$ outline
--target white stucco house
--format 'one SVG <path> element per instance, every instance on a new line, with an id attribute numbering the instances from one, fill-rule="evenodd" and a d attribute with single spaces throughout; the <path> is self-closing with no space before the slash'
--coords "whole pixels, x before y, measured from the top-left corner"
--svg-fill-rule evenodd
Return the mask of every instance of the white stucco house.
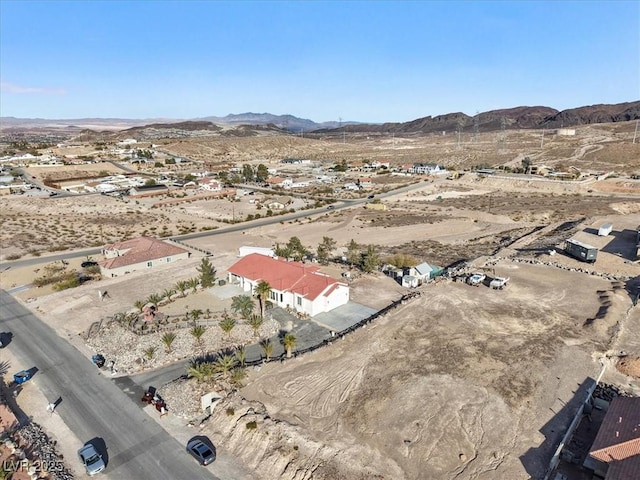
<path id="1" fill-rule="evenodd" d="M 284 308 L 291 308 L 298 312 L 304 313 L 311 316 L 330 311 L 349 302 L 349 288 L 347 284 L 338 281 L 327 275 L 320 272 L 318 266 L 292 262 L 259 254 L 253 253 L 242 258 L 228 269 L 228 281 L 241 286 L 243 290 L 252 294 L 258 284 L 263 281 L 267 282 L 271 288 L 270 301 L 277 306 Z"/>
<path id="2" fill-rule="evenodd" d="M 141 237 L 106 245 L 101 249 L 105 259 L 97 262 L 104 277 L 115 277 L 136 271 L 148 269 L 169 263 L 189 258 L 190 252 L 171 243 L 149 237 Z"/>

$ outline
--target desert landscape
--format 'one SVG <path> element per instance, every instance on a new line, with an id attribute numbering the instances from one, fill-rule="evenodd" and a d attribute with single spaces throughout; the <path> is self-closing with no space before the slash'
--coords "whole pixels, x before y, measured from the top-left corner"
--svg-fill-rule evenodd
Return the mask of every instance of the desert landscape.
<path id="1" fill-rule="evenodd" d="M 71 141 L 74 156 L 104 156 L 103 160 L 80 165 L 20 166 L 25 176 L 39 183 L 133 173 L 156 179 L 167 166 L 131 164 L 95 148 L 97 142 L 114 142 L 133 136 L 165 157 L 190 159 L 172 171 L 176 176 L 263 163 L 279 176 L 309 177 L 345 161 L 353 167 L 339 178 L 339 184 L 371 176 L 370 185 L 363 191 L 313 187 L 298 191 L 237 183 L 235 198 L 197 199 L 195 191 L 178 188 L 159 196 L 140 197 L 91 194 L 44 197 L 15 194 L 0 197 L 0 284 L 88 356 L 103 351 L 121 367 L 119 375 L 133 375 L 199 354 L 185 330 L 179 333 L 172 353 L 162 351 L 160 333 L 140 336 L 111 323 L 92 336 L 87 333 L 96 322 L 133 309 L 135 303 L 196 275 L 202 258 L 210 258 L 220 279 L 237 259 L 239 246 L 276 248 L 295 236 L 313 253 L 326 236 L 336 241 L 331 263 L 323 271 L 349 284 L 351 302 L 379 311 L 413 291 L 417 295 L 357 330 L 305 355 L 248 369 L 241 385 L 199 384 L 192 378 L 165 390 L 166 401 L 184 414 L 184 423 L 199 415 L 199 395 L 209 388 L 228 392 L 201 428 L 215 443 L 249 467 L 257 479 L 313 479 L 542 479 L 577 410 L 584 384 L 599 379 L 637 397 L 640 393 L 640 310 L 636 304 L 640 275 L 635 243 L 640 216 L 640 144 L 632 142 L 635 121 L 577 126 L 571 137 L 533 129 L 451 134 L 316 134 L 307 138 L 264 129 L 255 134 L 223 135 L 220 131 L 179 138 L 163 137 L 159 128 L 104 133 L 85 132 Z M 64 269 L 82 272 L 81 262 L 101 255 L 84 253 L 109 243 L 144 235 L 169 239 L 193 233 L 212 234 L 183 240 L 193 255 L 183 263 L 115 278 L 92 277 L 77 287 L 56 292 L 51 285 L 36 287 L 31 284 L 44 273 L 51 254 L 78 251 Z M 398 254 L 444 268 L 455 265 L 448 276 L 407 289 L 380 270 Z M 177 317 L 195 309 L 210 310 L 214 320 L 231 310 L 231 298 L 224 298 L 220 284 L 175 297 L 159 310 Z M 206 331 L 203 350 L 211 353 L 256 342 L 251 329 L 240 321 L 230 337 L 215 327 Z M 389 167 L 418 162 L 441 164 L 447 169 L 442 175 L 396 175 L 364 171 L 360 164 L 388 161 Z M 380 269 L 366 273 L 341 260 L 353 241 L 363 251 L 371 246 L 380 258 Z M 571 237 L 599 248 L 597 262 L 588 265 L 563 253 L 563 243 Z M 263 223 L 266 209 L 258 210 L 255 198 L 289 197 L 287 207 L 271 225 Z M 471 286 L 461 280 L 473 272 L 510 279 L 505 289 Z M 574 179 L 552 178 L 518 172 L 526 164 L 543 164 L 561 172 L 573 172 Z M 259 337 L 275 335 L 280 327 L 274 320 L 263 325 Z M 43 148 L 57 158 L 69 153 L 67 146 Z M 310 159 L 313 166 L 280 163 L 289 158 Z M 158 351 L 145 365 L 143 353 L 156 344 Z M 614 225 L 611 236 L 597 235 L 603 224 Z M 183 203 L 157 205 L 180 194 Z M 98 300 L 97 291 L 109 290 L 109 300 Z"/>

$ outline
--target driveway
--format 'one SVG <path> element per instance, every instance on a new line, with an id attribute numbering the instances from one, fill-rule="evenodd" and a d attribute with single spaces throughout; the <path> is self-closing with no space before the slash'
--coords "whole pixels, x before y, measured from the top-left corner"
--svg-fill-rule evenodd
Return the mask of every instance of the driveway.
<path id="1" fill-rule="evenodd" d="M 316 323 L 328 329 L 337 333 L 342 331 L 373 315 L 378 310 L 351 301 L 346 304 L 330 311 L 316 315 L 313 319 Z"/>

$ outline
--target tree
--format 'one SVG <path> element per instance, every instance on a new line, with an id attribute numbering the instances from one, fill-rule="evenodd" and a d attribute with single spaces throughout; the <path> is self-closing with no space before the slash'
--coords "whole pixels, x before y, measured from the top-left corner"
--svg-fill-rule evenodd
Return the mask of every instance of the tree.
<path id="1" fill-rule="evenodd" d="M 192 289 L 192 293 L 196 293 L 197 292 L 197 288 L 200 283 L 199 279 L 197 278 L 192 278 L 188 280 L 187 279 L 187 283 L 188 287 Z"/>
<path id="2" fill-rule="evenodd" d="M 294 260 L 299 261 L 306 256 L 309 252 L 304 246 L 301 241 L 297 236 L 293 236 L 295 237 L 291 237 L 286 247 L 286 249 L 290 252 L 290 256 L 294 257 Z"/>
<path id="3" fill-rule="evenodd" d="M 215 371 L 214 367 L 211 363 L 205 362 L 198 363 L 194 362 L 191 362 L 187 370 L 187 375 L 191 378 L 196 378 L 197 382 L 200 383 L 211 379 Z"/>
<path id="4" fill-rule="evenodd" d="M 200 274 L 199 281 L 203 288 L 213 287 L 216 277 L 216 270 L 210 262 L 208 257 L 202 258 L 200 266 L 196 268 Z"/>
<path id="5" fill-rule="evenodd" d="M 171 297 L 176 293 L 176 289 L 172 288 L 168 288 L 170 289 L 165 289 L 162 293 L 162 298 L 167 300 L 169 302 L 171 301 Z"/>
<path id="6" fill-rule="evenodd" d="M 149 360 L 152 360 L 155 355 L 156 351 L 157 351 L 157 347 L 153 346 L 151 346 L 147 348 L 143 351 L 145 358 Z"/>
<path id="7" fill-rule="evenodd" d="M 245 366 L 246 358 L 246 351 L 244 347 L 239 347 L 235 352 L 235 356 L 242 368 Z"/>
<path id="8" fill-rule="evenodd" d="M 328 260 L 332 251 L 336 248 L 336 241 L 330 237 L 324 236 L 322 242 L 318 245 L 317 252 L 317 256 L 320 263 L 324 265 L 328 265 Z"/>
<path id="9" fill-rule="evenodd" d="M 248 320 L 249 327 L 250 325 L 254 331 L 254 335 L 257 337 L 261 326 L 262 326 L 263 322 L 263 318 L 260 316 L 253 314 Z"/>
<path id="10" fill-rule="evenodd" d="M 524 157 L 521 162 L 524 173 L 528 173 L 530 167 L 532 163 L 531 159 L 528 157 Z"/>
<path id="11" fill-rule="evenodd" d="M 229 339 L 231 332 L 235 327 L 236 325 L 236 320 L 228 316 L 219 321 L 219 325 L 220 327 L 227 336 L 227 339 Z"/>
<path id="12" fill-rule="evenodd" d="M 255 174 L 252 166 L 248 164 L 244 164 L 242 170 L 242 174 L 241 172 L 242 177 L 245 182 L 249 182 L 254 181 L 255 177 Z"/>
<path id="13" fill-rule="evenodd" d="M 254 310 L 255 306 L 254 302 L 252 297 L 248 295 L 238 295 L 240 296 L 233 297 L 231 307 L 233 311 L 239 314 L 246 319 L 250 317 Z"/>
<path id="14" fill-rule="evenodd" d="M 185 297 L 186 296 L 186 292 L 189 288 L 189 284 L 186 280 L 182 280 L 177 282 L 176 281 L 175 288 L 181 293 L 181 297 Z"/>
<path id="15" fill-rule="evenodd" d="M 281 342 L 286 352 L 286 354 L 287 358 L 291 358 L 292 352 L 292 351 L 295 347 L 296 343 L 296 338 L 292 333 L 288 332 L 282 337 Z"/>
<path id="16" fill-rule="evenodd" d="M 194 309 L 189 312 L 189 316 L 191 317 L 194 322 L 198 322 L 197 321 L 204 312 L 202 310 L 198 309 Z"/>
<path id="17" fill-rule="evenodd" d="M 347 247 L 347 260 L 351 267 L 359 263 L 361 254 L 360 246 L 352 239 Z"/>
<path id="18" fill-rule="evenodd" d="M 271 287 L 268 282 L 264 281 L 260 281 L 257 285 L 255 289 L 255 293 L 257 294 L 259 300 L 261 317 L 265 318 L 264 317 L 265 312 L 266 302 L 271 292 Z"/>
<path id="19" fill-rule="evenodd" d="M 235 368 L 230 372 L 230 376 L 229 378 L 232 383 L 237 386 L 240 387 L 242 386 L 242 381 L 246 378 L 247 374 L 245 368 Z"/>
<path id="20" fill-rule="evenodd" d="M 134 306 L 140 311 L 138 312 L 142 312 L 143 307 L 147 304 L 145 302 L 141 300 L 136 300 L 138 301 L 134 302 Z"/>
<path id="21" fill-rule="evenodd" d="M 255 174 L 256 181 L 261 183 L 265 181 L 269 178 L 269 174 L 268 169 L 264 164 L 259 164 L 256 171 L 256 176 Z"/>
<path id="22" fill-rule="evenodd" d="M 191 328 L 190 332 L 191 334 L 194 338 L 196 344 L 200 346 L 202 346 L 203 340 L 202 342 L 202 337 L 207 329 L 204 326 L 200 325 L 196 325 Z"/>
<path id="23" fill-rule="evenodd" d="M 362 259 L 362 268 L 366 273 L 370 273 L 376 270 L 380 263 L 379 257 L 373 245 L 369 245 Z"/>
<path id="24" fill-rule="evenodd" d="M 166 347 L 166 351 L 167 353 L 171 353 L 172 349 L 172 344 L 175 340 L 177 335 L 173 332 L 167 332 L 162 336 L 161 340 L 165 346 Z"/>
<path id="25" fill-rule="evenodd" d="M 152 186 L 156 185 L 156 183 L 155 179 L 151 178 L 148 178 L 144 183 L 145 186 Z"/>
<path id="26" fill-rule="evenodd" d="M 264 352 L 265 353 L 266 361 L 269 361 L 271 356 L 273 352 L 274 346 L 270 339 L 266 338 L 268 339 L 263 339 L 260 343 L 260 345 Z"/>
<path id="27" fill-rule="evenodd" d="M 222 355 L 216 360 L 214 368 L 226 378 L 227 378 L 230 371 L 236 366 L 237 362 L 234 356 L 228 355 Z"/>
<path id="28" fill-rule="evenodd" d="M 149 295 L 149 296 L 146 301 L 147 304 L 150 304 L 149 303 L 155 306 L 157 306 L 160 301 L 161 301 L 163 297 L 159 294 L 155 294 L 156 293 Z"/>

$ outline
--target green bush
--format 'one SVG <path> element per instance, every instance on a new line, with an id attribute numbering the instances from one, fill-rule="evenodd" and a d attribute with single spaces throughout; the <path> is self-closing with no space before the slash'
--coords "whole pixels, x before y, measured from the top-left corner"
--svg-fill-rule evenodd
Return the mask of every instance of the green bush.
<path id="1" fill-rule="evenodd" d="M 233 416 L 235 413 L 235 412 L 234 408 L 230 407 L 229 406 L 226 410 L 226 414 L 229 416 Z"/>

